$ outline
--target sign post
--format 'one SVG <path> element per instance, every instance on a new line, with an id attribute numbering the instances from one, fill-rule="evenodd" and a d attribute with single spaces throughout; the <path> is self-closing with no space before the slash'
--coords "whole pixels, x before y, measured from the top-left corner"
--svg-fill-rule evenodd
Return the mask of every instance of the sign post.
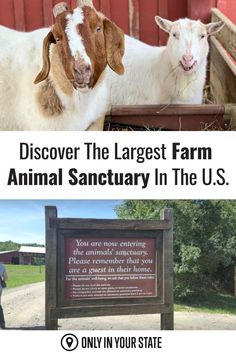
<path id="1" fill-rule="evenodd" d="M 173 320 L 173 214 L 171 209 L 164 210 L 159 221 L 98 220 L 92 219 L 63 219 L 57 217 L 57 211 L 55 207 L 46 207 L 46 329 L 58 329 L 58 318 L 67 318 L 126 315 L 161 313 L 161 330 L 173 330 Z"/>

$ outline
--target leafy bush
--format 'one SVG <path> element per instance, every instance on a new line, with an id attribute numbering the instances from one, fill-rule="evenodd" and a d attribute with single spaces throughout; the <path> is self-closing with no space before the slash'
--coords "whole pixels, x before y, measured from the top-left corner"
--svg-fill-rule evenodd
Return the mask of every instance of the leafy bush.
<path id="1" fill-rule="evenodd" d="M 124 201 L 122 205 L 118 206 L 116 210 L 118 217 L 122 219 L 150 219 L 157 220 L 160 216 L 160 211 L 164 208 L 174 208 L 174 261 L 175 283 L 175 290 L 176 298 L 180 299 L 185 297 L 192 293 L 201 292 L 214 289 L 229 291 L 233 289 L 233 277 L 229 278 L 236 261 L 236 201 Z"/>

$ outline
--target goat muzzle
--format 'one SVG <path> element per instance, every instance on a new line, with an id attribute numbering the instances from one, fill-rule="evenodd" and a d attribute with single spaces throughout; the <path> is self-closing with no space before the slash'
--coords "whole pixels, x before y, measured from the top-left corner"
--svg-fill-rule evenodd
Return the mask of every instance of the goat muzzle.
<path id="1" fill-rule="evenodd" d="M 76 89 L 88 87 L 90 87 L 92 79 L 92 72 L 91 65 L 86 63 L 81 63 L 81 61 L 76 61 L 74 65 L 73 71 L 74 73 L 74 85 Z"/>

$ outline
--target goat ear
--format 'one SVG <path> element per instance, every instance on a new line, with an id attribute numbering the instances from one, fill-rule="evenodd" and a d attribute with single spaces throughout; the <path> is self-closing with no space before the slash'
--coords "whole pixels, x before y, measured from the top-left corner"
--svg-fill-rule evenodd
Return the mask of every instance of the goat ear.
<path id="1" fill-rule="evenodd" d="M 171 30 L 173 23 L 170 21 L 160 17 L 161 16 L 156 16 L 155 19 L 156 22 L 159 27 L 166 32 L 170 33 L 171 31 Z"/>
<path id="2" fill-rule="evenodd" d="M 207 32 L 209 36 L 213 35 L 220 31 L 225 25 L 225 23 L 223 21 L 219 21 L 214 23 L 208 23 L 210 24 L 206 25 Z"/>
<path id="3" fill-rule="evenodd" d="M 34 84 L 37 84 L 43 81 L 48 77 L 50 70 L 50 61 L 49 54 L 50 46 L 53 42 L 55 44 L 56 42 L 54 37 L 52 31 L 50 31 L 43 41 L 43 67 L 41 71 L 37 76 L 34 82 Z"/>
<path id="4" fill-rule="evenodd" d="M 65 2 L 61 2 L 57 4 L 56 4 L 53 9 L 53 14 L 55 18 L 59 15 L 63 13 L 64 12 L 69 10 L 69 7 L 67 3 Z"/>
<path id="5" fill-rule="evenodd" d="M 103 21 L 106 46 L 106 52 L 107 60 L 108 64 L 113 71 L 120 75 L 123 75 L 125 71 L 122 61 L 122 59 L 124 55 L 125 48 L 124 39 L 124 32 L 112 22 L 106 18 Z"/>

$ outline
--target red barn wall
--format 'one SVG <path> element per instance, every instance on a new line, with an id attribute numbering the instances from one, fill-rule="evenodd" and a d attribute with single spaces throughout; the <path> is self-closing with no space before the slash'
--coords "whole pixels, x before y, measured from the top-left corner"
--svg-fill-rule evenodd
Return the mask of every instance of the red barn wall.
<path id="1" fill-rule="evenodd" d="M 14 251 L 12 252 L 0 254 L 0 262 L 4 263 L 5 264 L 10 264 L 12 263 L 12 259 L 15 258 L 19 259 L 19 255 L 18 251 Z"/>
<path id="2" fill-rule="evenodd" d="M 158 14 L 163 17 L 173 20 L 183 17 L 200 18 L 204 21 L 208 20 L 210 12 L 210 8 L 216 6 L 217 2 L 220 9 L 232 19 L 236 17 L 236 0 L 174 0 L 94 0 L 95 7 L 104 13 L 122 28 L 126 33 L 138 38 L 150 44 L 164 44 L 167 38 L 166 34 L 158 30 L 153 17 Z M 0 24 L 23 31 L 31 31 L 38 28 L 52 25 L 52 7 L 61 0 L 0 0 Z M 75 7 L 78 0 L 67 0 L 71 7 Z"/>

